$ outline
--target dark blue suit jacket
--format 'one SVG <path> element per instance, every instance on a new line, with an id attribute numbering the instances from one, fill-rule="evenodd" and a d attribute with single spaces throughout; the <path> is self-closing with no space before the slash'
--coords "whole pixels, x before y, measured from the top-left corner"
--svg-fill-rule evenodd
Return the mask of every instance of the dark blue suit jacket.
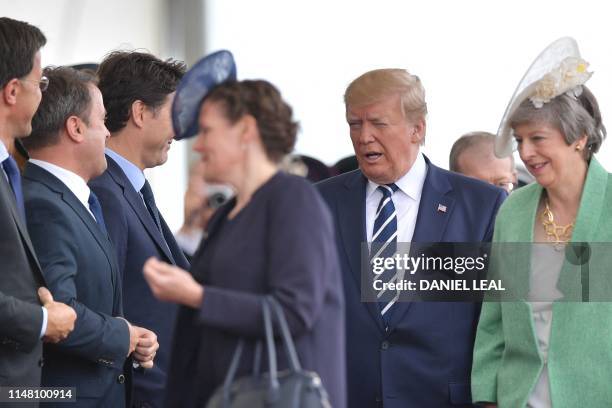
<path id="1" fill-rule="evenodd" d="M 121 407 L 125 405 L 126 388 L 123 370 L 129 346 L 129 330 L 127 324 L 116 316 L 122 316 L 121 287 L 115 254 L 111 243 L 88 211 L 67 186 L 49 172 L 29 162 L 25 169 L 23 186 L 29 232 L 50 290 L 56 301 L 64 302 L 76 310 L 77 317 L 74 330 L 67 339 L 56 345 L 46 344 L 44 350 L 45 363 L 42 375 L 42 385 L 48 387 L 76 387 L 77 402 L 79 407 Z"/>
<path id="2" fill-rule="evenodd" d="M 0 257 L 1 266 L 0 271 L 0 386 L 16 385 L 21 386 L 40 386 L 42 359 L 42 343 L 40 336 L 43 319 L 43 314 L 37 292 L 38 287 L 46 286 L 26 227 L 18 212 L 14 195 L 2 169 L 0 169 Z M 15 403 L 19 407 L 27 407 L 22 403 Z"/>
<path id="3" fill-rule="evenodd" d="M 366 179 L 359 169 L 319 183 L 318 187 L 336 219 L 337 243 L 343 275 L 346 311 L 348 406 L 352 408 L 384 407 L 389 408 L 434 408 L 470 406 L 470 375 L 474 337 L 479 313 L 479 305 L 474 303 L 418 302 L 399 302 L 394 305 L 387 331 L 377 303 L 362 303 L 360 295 L 361 269 L 361 243 L 366 241 L 365 218 Z M 506 195 L 501 189 L 436 167 L 426 159 L 428 168 L 412 242 L 470 242 L 491 241 L 495 214 Z M 439 203 L 447 207 L 447 212 L 438 211 Z"/>
<path id="4" fill-rule="evenodd" d="M 133 378 L 134 387 L 132 401 L 134 406 L 146 406 L 159 407 L 163 405 L 170 350 L 177 306 L 171 303 L 158 301 L 153 295 L 143 276 L 142 270 L 144 262 L 151 256 L 189 270 L 189 265 L 166 223 L 160 213 L 163 236 L 157 228 L 140 195 L 134 188 L 118 164 L 111 158 L 107 156 L 108 169 L 101 176 L 91 181 L 90 186 L 100 200 L 111 240 L 115 245 L 123 287 L 124 312 L 127 319 L 134 324 L 150 329 L 157 334 L 160 347 L 156 355 L 154 368 L 144 371 L 135 371 Z"/>

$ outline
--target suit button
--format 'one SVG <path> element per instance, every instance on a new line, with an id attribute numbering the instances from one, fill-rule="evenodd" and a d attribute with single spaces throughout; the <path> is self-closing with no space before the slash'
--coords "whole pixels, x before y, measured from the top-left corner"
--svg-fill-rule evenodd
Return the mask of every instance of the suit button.
<path id="1" fill-rule="evenodd" d="M 38 362 L 39 367 L 43 367 L 44 365 L 44 359 L 42 358 L 40 358 Z"/>
<path id="2" fill-rule="evenodd" d="M 383 350 L 387 350 L 390 346 L 390 343 L 387 341 L 383 341 L 381 345 L 381 349 Z"/>
<path id="3" fill-rule="evenodd" d="M 123 384 L 125 381 L 125 376 L 122 374 L 120 374 L 117 378 L 117 382 L 121 384 Z"/>

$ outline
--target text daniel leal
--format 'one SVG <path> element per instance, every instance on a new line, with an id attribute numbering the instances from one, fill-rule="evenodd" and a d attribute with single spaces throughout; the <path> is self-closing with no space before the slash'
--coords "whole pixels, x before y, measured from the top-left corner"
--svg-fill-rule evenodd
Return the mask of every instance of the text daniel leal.
<path id="1" fill-rule="evenodd" d="M 502 291 L 506 290 L 501 280 L 427 280 L 425 279 L 419 280 L 418 289 L 416 281 L 403 280 L 395 282 L 384 282 L 378 278 L 373 281 L 373 286 L 376 291 L 388 290 L 393 291 L 412 291 L 416 290 L 425 291 L 486 291 L 491 290 Z"/>

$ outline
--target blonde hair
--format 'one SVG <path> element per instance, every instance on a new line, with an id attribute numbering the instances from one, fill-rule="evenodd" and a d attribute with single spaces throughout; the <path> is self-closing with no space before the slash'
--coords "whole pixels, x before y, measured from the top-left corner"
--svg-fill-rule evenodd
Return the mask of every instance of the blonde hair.
<path id="1" fill-rule="evenodd" d="M 347 110 L 349 105 L 356 107 L 365 106 L 379 101 L 384 98 L 394 94 L 399 94 L 402 107 L 402 111 L 406 119 L 410 120 L 425 119 L 427 112 L 427 106 L 425 100 L 425 92 L 420 80 L 417 75 L 411 75 L 406 69 L 377 69 L 365 73 L 351 82 L 345 91 L 344 100 Z"/>

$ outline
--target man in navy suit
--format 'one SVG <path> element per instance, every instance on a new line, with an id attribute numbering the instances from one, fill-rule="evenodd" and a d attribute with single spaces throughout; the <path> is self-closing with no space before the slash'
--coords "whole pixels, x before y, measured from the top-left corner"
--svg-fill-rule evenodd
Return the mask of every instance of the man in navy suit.
<path id="1" fill-rule="evenodd" d="M 105 111 L 101 94 L 90 75 L 66 67 L 46 68 L 43 72 L 49 79 L 49 87 L 32 122 L 32 134 L 24 143 L 31 157 L 24 171 L 24 195 L 28 229 L 50 289 L 56 299 L 73 307 L 77 315 L 74 331 L 63 341 L 56 345 L 44 346 L 45 363 L 42 375 L 42 385 L 50 387 L 75 387 L 78 407 L 124 407 L 129 388 L 129 355 L 145 366 L 151 366 L 158 345 L 154 332 L 131 324 L 122 317 L 121 283 L 115 253 L 107 234 L 99 202 L 86 183 L 106 169 L 104 146 L 109 133 L 104 125 Z"/>
<path id="2" fill-rule="evenodd" d="M 361 302 L 361 244 L 365 242 L 380 243 L 391 247 L 400 242 L 472 242 L 489 241 L 492 237 L 495 215 L 506 194 L 501 189 L 435 167 L 419 150 L 425 138 L 427 112 L 423 88 L 418 78 L 401 69 L 382 69 L 365 73 L 350 84 L 345 93 L 346 116 L 355 153 L 359 163 L 359 169 L 322 182 L 318 186 L 335 217 L 346 304 L 348 404 L 351 408 L 434 408 L 472 406 L 469 384 L 474 336 L 479 313 L 479 305 L 475 303 L 415 302 L 399 302 L 397 297 L 382 293 L 376 302 Z"/>
<path id="3" fill-rule="evenodd" d="M 38 28 L 23 22 L 1 17 L 0 22 L 0 224 L 0 259 L 2 263 L 0 270 L 0 386 L 40 386 L 42 359 L 42 339 L 47 342 L 56 342 L 66 337 L 74 327 L 76 315 L 73 309 L 59 302 L 55 302 L 47 289 L 42 287 L 45 282 L 26 227 L 20 174 L 14 158 L 10 153 L 18 139 L 29 136 L 31 129 L 31 120 L 39 105 L 46 81 L 42 76 L 40 49 L 47 40 Z M 22 407 L 38 405 L 16 402 L 16 406 Z M 14 406 L 6 403 L 1 406 Z"/>
<path id="4" fill-rule="evenodd" d="M 110 237 L 115 245 L 119 262 L 119 271 L 122 278 L 125 317 L 130 321 L 153 330 L 158 336 L 160 347 L 157 353 L 155 367 L 145 373 L 138 369 L 134 374 L 133 407 L 161 407 L 164 399 L 167 372 L 177 305 L 156 300 L 143 277 L 143 265 L 148 258 L 154 257 L 187 270 L 189 265 L 157 207 L 152 190 L 142 171 L 165 164 L 174 135 L 170 113 L 176 87 L 185 70 L 185 64 L 174 61 L 162 61 L 151 54 L 121 51 L 110 54 L 101 64 L 98 71 L 100 80 L 99 84 L 107 110 L 106 124 L 111 133 L 106 150 L 108 168 L 101 176 L 90 182 L 90 186 L 100 199 Z"/>

